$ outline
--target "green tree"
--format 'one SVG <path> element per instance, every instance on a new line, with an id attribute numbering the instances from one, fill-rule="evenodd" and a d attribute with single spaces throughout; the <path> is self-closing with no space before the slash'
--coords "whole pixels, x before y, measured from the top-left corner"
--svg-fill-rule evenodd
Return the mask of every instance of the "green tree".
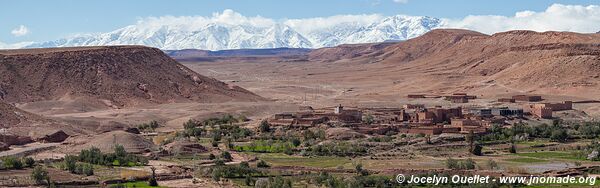
<path id="1" fill-rule="evenodd" d="M 294 146 L 294 147 L 298 147 L 301 143 L 301 141 L 297 138 L 292 138 L 291 141 Z"/>
<path id="2" fill-rule="evenodd" d="M 510 148 L 509 149 L 509 153 L 517 153 L 517 148 L 514 142 L 512 142 Z"/>
<path id="3" fill-rule="evenodd" d="M 260 132 L 267 133 L 265 132 L 270 132 L 270 124 L 266 121 L 268 120 L 262 120 L 259 126 L 259 127 Z"/>
<path id="4" fill-rule="evenodd" d="M 154 187 L 158 186 L 158 183 L 156 177 L 156 169 L 153 165 L 151 168 L 152 173 L 148 183 L 149 186 L 153 186 Z"/>
<path id="5" fill-rule="evenodd" d="M 355 168 L 357 174 L 361 176 L 366 176 L 368 175 L 368 171 L 364 169 L 363 170 L 363 165 L 360 163 L 356 165 Z"/>
<path id="6" fill-rule="evenodd" d="M 483 149 L 481 145 L 479 144 L 475 144 L 475 146 L 473 146 L 473 149 L 471 151 L 472 154 L 477 156 L 481 156 L 483 155 L 482 150 Z"/>
<path id="7" fill-rule="evenodd" d="M 159 127 L 160 126 L 158 122 L 154 120 L 153 120 L 149 123 L 149 127 L 153 130 Z"/>
<path id="8" fill-rule="evenodd" d="M 562 142 L 566 142 L 569 136 L 566 130 L 564 129 L 557 129 L 552 131 L 550 138 L 551 139 L 555 141 Z"/>
<path id="9" fill-rule="evenodd" d="M 232 156 L 229 152 L 225 151 L 221 153 L 221 157 L 226 161 L 228 162 L 233 160 Z"/>
<path id="10" fill-rule="evenodd" d="M 195 128 L 199 125 L 199 124 L 200 123 L 195 120 L 191 119 L 189 120 L 183 124 L 184 129 L 187 130 Z"/>
<path id="11" fill-rule="evenodd" d="M 374 123 L 374 117 L 370 114 L 366 114 L 368 115 L 365 115 L 363 122 L 369 125 L 372 125 L 370 124 Z"/>
<path id="12" fill-rule="evenodd" d="M 117 144 L 117 145 L 114 146 L 114 153 L 117 158 L 122 158 L 127 156 L 127 153 L 125 149 L 122 145 Z"/>

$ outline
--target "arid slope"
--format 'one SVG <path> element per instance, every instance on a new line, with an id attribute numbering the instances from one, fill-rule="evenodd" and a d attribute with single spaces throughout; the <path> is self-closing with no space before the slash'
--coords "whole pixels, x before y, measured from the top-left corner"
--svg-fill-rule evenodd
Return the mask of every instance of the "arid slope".
<path id="1" fill-rule="evenodd" d="M 224 80 L 229 80 L 262 96 L 289 102 L 318 106 L 335 105 L 342 103 L 349 105 L 373 104 L 378 105 L 399 105 L 409 102 L 428 102 L 405 99 L 407 94 L 415 93 L 436 94 L 442 95 L 457 92 L 467 92 L 487 101 L 516 94 L 541 94 L 550 101 L 571 100 L 597 100 L 600 95 L 600 34 L 586 34 L 562 32 L 511 31 L 489 35 L 467 30 L 441 29 L 432 31 L 414 39 L 395 43 L 355 44 L 311 50 L 307 55 L 309 59 L 267 58 L 242 58 L 238 57 L 214 59 L 205 56 L 201 59 L 184 61 L 185 65 L 202 74 Z M 600 111 L 597 107 L 589 106 L 591 111 Z M 441 104 L 445 101 L 429 101 Z"/>
<path id="2" fill-rule="evenodd" d="M 97 101 L 111 107 L 125 107 L 148 103 L 150 104 L 191 101 L 200 102 L 249 101 L 265 100 L 263 98 L 237 86 L 229 85 L 212 78 L 205 77 L 180 64 L 166 55 L 158 49 L 140 46 L 113 46 L 109 47 L 52 48 L 48 49 L 0 50 L 0 99 L 9 102 L 23 103 L 28 102 L 54 100 L 70 100 L 81 99 L 91 101 Z"/>

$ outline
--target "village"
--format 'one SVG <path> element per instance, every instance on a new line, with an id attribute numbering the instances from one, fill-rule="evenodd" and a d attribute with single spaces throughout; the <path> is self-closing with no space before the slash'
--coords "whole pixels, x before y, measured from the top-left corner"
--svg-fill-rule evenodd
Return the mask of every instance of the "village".
<path id="1" fill-rule="evenodd" d="M 317 109 L 307 106 L 301 111 L 275 114 L 267 120 L 270 125 L 295 129 L 305 129 L 322 124 L 338 127 L 347 127 L 363 134 L 378 134 L 382 135 L 389 131 L 394 131 L 398 133 L 434 135 L 445 133 L 458 133 L 465 134 L 469 133 L 484 134 L 494 125 L 509 126 L 515 123 L 530 119 L 553 119 L 553 112 L 572 109 L 572 101 L 565 101 L 553 103 L 547 102 L 539 95 L 515 95 L 510 98 L 500 98 L 496 101 L 502 105 L 498 107 L 486 107 L 475 105 L 462 105 L 478 97 L 464 93 L 455 93 L 451 95 L 443 96 L 407 95 L 408 99 L 442 98 L 456 105 L 452 107 L 436 106 L 427 106 L 423 104 L 405 104 L 401 107 L 394 108 L 386 107 L 377 108 L 371 107 L 348 107 L 341 104 L 337 106 Z"/>

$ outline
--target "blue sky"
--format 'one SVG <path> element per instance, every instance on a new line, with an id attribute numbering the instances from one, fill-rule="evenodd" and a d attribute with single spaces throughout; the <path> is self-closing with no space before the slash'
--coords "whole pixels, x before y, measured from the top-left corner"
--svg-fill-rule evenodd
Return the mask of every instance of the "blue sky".
<path id="1" fill-rule="evenodd" d="M 516 12 L 528 10 L 538 12 L 543 11 L 553 4 L 584 5 L 600 4 L 599 0 L 494 0 L 395 0 L 350 0 L 304 0 L 300 1 L 266 0 L 179 0 L 175 1 L 157 0 L 105 0 L 101 1 L 81 0 L 2 0 L 0 7 L 0 42 L 9 43 L 28 41 L 45 41 L 80 33 L 105 32 L 111 31 L 128 25 L 135 24 L 137 20 L 152 16 L 156 17 L 168 15 L 177 16 L 209 16 L 213 13 L 231 9 L 245 16 L 259 16 L 276 19 L 323 17 L 344 14 L 380 14 L 386 16 L 400 14 L 418 16 L 459 19 L 469 15 L 492 15 L 513 16 Z"/>

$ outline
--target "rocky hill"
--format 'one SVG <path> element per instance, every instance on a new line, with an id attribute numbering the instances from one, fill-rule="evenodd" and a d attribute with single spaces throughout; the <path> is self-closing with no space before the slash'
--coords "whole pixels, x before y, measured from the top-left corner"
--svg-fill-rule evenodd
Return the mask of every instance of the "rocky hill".
<path id="1" fill-rule="evenodd" d="M 189 69 L 167 56 L 159 49 L 140 46 L 112 46 L 106 47 L 49 48 L 41 49 L 0 50 L 0 99 L 9 102 L 28 102 L 52 100 L 81 100 L 96 101 L 111 107 L 124 107 L 150 103 L 164 103 L 194 101 L 199 102 L 250 101 L 264 100 L 263 98 L 237 86 L 229 85 L 212 78 L 205 77 Z"/>
<path id="2" fill-rule="evenodd" d="M 373 63 L 371 70 L 385 67 L 385 71 L 376 73 L 380 77 L 402 79 L 406 82 L 397 81 L 398 85 L 393 88 L 405 88 L 410 85 L 421 84 L 420 88 L 429 91 L 455 90 L 460 91 L 477 91 L 491 87 L 513 92 L 553 92 L 565 94 L 582 95 L 582 91 L 597 91 L 600 86 L 600 34 L 585 34 L 566 32 L 511 31 L 489 35 L 467 30 L 441 29 L 434 30 L 416 38 L 386 46 L 377 48 L 377 44 L 373 44 L 349 45 L 314 50 L 309 53 L 311 60 L 330 62 L 348 62 Z"/>

